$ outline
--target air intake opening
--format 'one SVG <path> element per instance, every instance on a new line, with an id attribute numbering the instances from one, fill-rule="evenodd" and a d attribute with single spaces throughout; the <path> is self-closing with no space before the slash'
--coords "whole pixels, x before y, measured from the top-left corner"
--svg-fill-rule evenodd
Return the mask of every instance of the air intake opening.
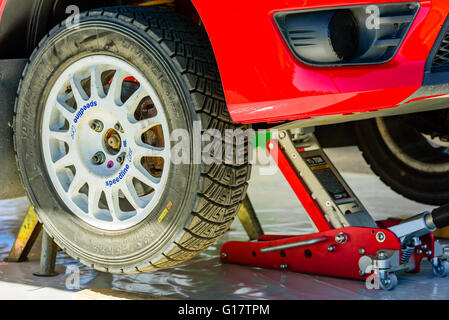
<path id="1" fill-rule="evenodd" d="M 302 62 L 316 66 L 353 65 L 383 63 L 392 59 L 398 50 L 410 27 L 419 9 L 419 2 L 406 2 L 402 3 L 369 5 L 349 6 L 335 8 L 304 10 L 292 12 L 284 12 L 275 14 L 275 19 L 285 39 L 292 51 Z"/>
<path id="2" fill-rule="evenodd" d="M 359 44 L 359 28 L 356 19 L 350 10 L 339 10 L 334 14 L 329 23 L 330 41 L 333 49 L 340 61 L 349 61 L 354 59 L 357 55 Z"/>

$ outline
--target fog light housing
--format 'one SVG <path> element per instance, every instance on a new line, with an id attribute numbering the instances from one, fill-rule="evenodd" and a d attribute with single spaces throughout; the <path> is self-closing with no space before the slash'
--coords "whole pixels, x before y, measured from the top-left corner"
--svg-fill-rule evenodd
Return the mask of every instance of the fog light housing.
<path id="1" fill-rule="evenodd" d="M 408 2 L 406 3 L 348 6 L 336 8 L 315 9 L 276 13 L 274 18 L 285 40 L 296 57 L 306 64 L 321 66 L 367 64 L 383 63 L 392 59 L 398 50 L 410 27 L 420 7 L 419 2 Z"/>

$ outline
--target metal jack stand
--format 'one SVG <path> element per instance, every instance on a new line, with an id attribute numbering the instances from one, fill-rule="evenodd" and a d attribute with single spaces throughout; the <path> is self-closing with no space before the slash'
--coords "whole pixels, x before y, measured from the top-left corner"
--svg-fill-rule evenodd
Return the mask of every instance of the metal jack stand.
<path id="1" fill-rule="evenodd" d="M 372 280 L 379 285 L 373 287 L 392 290 L 397 284 L 396 274 L 402 272 L 419 273 L 421 259 L 427 258 L 432 265 L 434 276 L 443 277 L 449 275 L 449 264 L 440 244 L 434 240 L 432 232 L 437 228 L 449 226 L 449 204 L 429 212 L 425 212 L 404 221 L 391 219 L 375 222 L 325 154 L 311 130 L 303 130 L 281 131 L 268 142 L 267 148 L 307 212 L 317 232 L 311 234 L 295 236 L 281 236 L 259 235 L 258 241 L 244 242 L 226 242 L 221 249 L 221 258 L 222 262 L 308 273 L 363 280 Z"/>
<path id="2" fill-rule="evenodd" d="M 38 220 L 33 207 L 30 206 L 23 221 L 18 234 L 8 257 L 6 260 L 9 262 L 22 262 L 27 260 L 27 257 L 39 234 L 42 230 L 42 225 Z M 33 275 L 47 277 L 56 276 L 55 267 L 56 256 L 58 248 L 51 237 L 43 229 L 42 239 L 42 245 L 40 263 L 40 271 Z"/>
<path id="3" fill-rule="evenodd" d="M 259 221 L 257 217 L 251 202 L 247 195 L 238 213 L 238 217 L 246 232 L 250 240 L 256 240 L 264 234 L 263 230 Z"/>

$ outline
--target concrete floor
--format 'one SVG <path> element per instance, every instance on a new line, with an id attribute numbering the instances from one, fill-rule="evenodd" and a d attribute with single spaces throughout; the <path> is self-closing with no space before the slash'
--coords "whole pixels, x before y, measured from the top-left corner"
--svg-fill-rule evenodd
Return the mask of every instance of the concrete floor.
<path id="1" fill-rule="evenodd" d="M 80 265 L 62 252 L 58 254 L 57 265 L 58 276 L 51 278 L 39 278 L 31 274 L 39 269 L 39 245 L 34 246 L 28 261 L 20 264 L 0 262 L 0 299 L 71 299 L 73 291 L 67 290 L 65 270 L 69 265 L 77 265 L 80 269 L 81 289 L 96 288 L 105 288 L 146 295 L 150 297 L 180 299 L 449 299 L 449 279 L 435 279 L 427 262 L 423 262 L 423 271 L 418 275 L 404 275 L 399 277 L 399 286 L 392 292 L 366 290 L 364 282 L 280 271 L 221 264 L 218 258 L 218 253 L 222 243 L 229 240 L 246 240 L 246 234 L 237 220 L 229 232 L 217 244 L 195 259 L 179 266 L 151 273 L 134 275 L 113 275 L 102 273 Z M 275 176 L 260 176 L 258 167 L 254 167 L 249 191 L 249 195 L 262 223 L 266 233 L 295 234 L 306 233 L 312 230 L 305 213 L 279 171 Z M 376 219 L 412 215 L 431 208 L 408 200 L 394 193 L 374 176 L 364 162 L 356 148 L 327 149 L 328 153 L 367 208 Z M 27 207 L 27 201 L 23 199 L 0 202 L 0 259 L 6 258 Z"/>

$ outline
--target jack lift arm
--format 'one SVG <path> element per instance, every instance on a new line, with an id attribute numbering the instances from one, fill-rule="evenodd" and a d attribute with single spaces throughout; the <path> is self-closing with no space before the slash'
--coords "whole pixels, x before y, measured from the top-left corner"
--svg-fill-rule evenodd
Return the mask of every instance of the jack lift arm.
<path id="1" fill-rule="evenodd" d="M 374 280 L 377 289 L 392 290 L 397 284 L 397 273 L 404 272 L 419 273 L 422 258 L 426 258 L 431 262 L 435 277 L 446 277 L 449 273 L 449 265 L 439 242 L 434 240 L 432 232 L 437 228 L 449 226 L 449 204 L 429 212 L 425 212 L 403 221 L 391 219 L 377 222 L 373 219 L 333 165 L 320 146 L 312 130 L 297 129 L 273 132 L 272 138 L 267 144 L 267 148 L 307 212 L 316 230 L 315 233 L 296 236 L 260 235 L 257 241 L 245 242 L 226 242 L 221 249 L 221 258 L 222 262 L 347 278 L 366 280 Z"/>

